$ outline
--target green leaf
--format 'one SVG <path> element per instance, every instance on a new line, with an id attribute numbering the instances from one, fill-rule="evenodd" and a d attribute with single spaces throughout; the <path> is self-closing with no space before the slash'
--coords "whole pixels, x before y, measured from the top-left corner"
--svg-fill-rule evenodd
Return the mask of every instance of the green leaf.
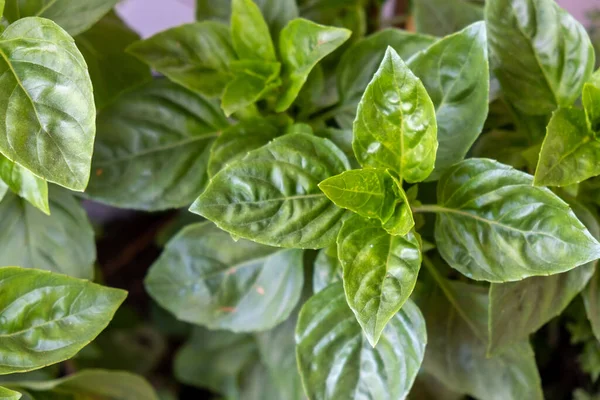
<path id="1" fill-rule="evenodd" d="M 73 190 L 83 191 L 88 184 L 95 131 L 95 111 L 92 88 L 86 65 L 72 38 L 52 21 L 39 18 L 25 18 L 10 25 L 0 36 L 0 85 L 0 113 L 3 117 L 0 126 L 0 152 L 9 159 L 32 171 L 35 175 Z"/>
<path id="2" fill-rule="evenodd" d="M 337 255 L 337 245 L 333 245 L 319 251 L 314 263 L 313 272 L 313 278 L 312 287 L 315 294 L 326 288 L 326 287 L 335 282 L 342 280 L 342 267 Z"/>
<path id="3" fill-rule="evenodd" d="M 82 348 L 92 340 L 106 327 L 116 310 L 126 297 L 126 291 L 103 287 L 90 282 L 44 271 L 14 267 L 0 268 L 0 319 L 4 322 L 0 328 L 0 375 L 33 370 L 71 358 Z"/>
<path id="4" fill-rule="evenodd" d="M 230 29 L 226 25 L 209 21 L 184 25 L 161 32 L 147 39 L 134 43 L 126 50 L 147 64 L 173 81 L 189 89 L 210 97 L 219 97 L 230 80 L 228 69 L 230 63 L 237 58 L 230 37 Z"/>
<path id="5" fill-rule="evenodd" d="M 485 18 L 487 24 L 491 61 L 494 73 L 500 82 L 504 94 L 509 101 L 526 114 L 541 115 L 552 112 L 559 106 L 570 107 L 579 96 L 583 86 L 592 73 L 595 61 L 594 51 L 585 28 L 570 15 L 559 7 L 554 0 L 488 0 L 486 4 Z"/>
<path id="6" fill-rule="evenodd" d="M 313 400 L 332 399 L 375 399 L 388 400 L 405 398 L 413 383 L 423 359 L 427 339 L 425 329 L 425 322 L 419 310 L 413 302 L 409 300 L 398 314 L 390 320 L 375 349 L 369 344 L 346 301 L 341 283 L 336 283 L 320 292 L 307 301 L 301 310 L 296 330 L 296 336 L 298 364 L 303 383 L 308 397 Z"/>
<path id="7" fill-rule="evenodd" d="M 1 202 L 8 191 L 9 188 L 8 187 L 5 182 L 0 179 L 0 202 Z"/>
<path id="8" fill-rule="evenodd" d="M 419 0 L 412 3 L 413 7 L 412 11 L 417 32 L 420 32 L 442 37 L 458 31 L 477 21 L 483 20 L 483 7 L 477 4 L 473 4 L 465 0 Z"/>
<path id="9" fill-rule="evenodd" d="M 435 43 L 409 60 L 408 65 L 418 78 L 420 78 L 436 109 L 438 147 L 433 174 L 429 178 L 430 180 L 439 178 L 444 170 L 463 159 L 481 132 L 488 113 L 489 77 L 486 30 L 484 22 L 478 22 L 457 33 L 446 37 Z"/>
<path id="10" fill-rule="evenodd" d="M 352 129 L 339 129 L 327 127 L 323 129 L 317 130 L 315 133 L 317 136 L 325 138 L 329 140 L 342 150 L 349 160 L 352 167 L 355 168 L 360 168 L 360 166 L 356 160 L 352 146 L 353 134 Z"/>
<path id="11" fill-rule="evenodd" d="M 282 112 L 288 109 L 296 98 L 307 79 L 311 71 L 319 61 L 344 43 L 352 33 L 346 29 L 320 25 L 304 19 L 296 19 L 288 23 L 281 32 L 279 43 L 279 51 L 283 66 L 283 89 L 276 106 L 276 112 Z"/>
<path id="12" fill-rule="evenodd" d="M 585 111 L 588 128 L 591 132 L 596 132 L 600 131 L 600 84 L 596 85 L 591 83 L 585 83 L 584 86 L 582 96 L 582 101 Z"/>
<path id="13" fill-rule="evenodd" d="M 547 133 L 542 146 L 535 174 L 534 185 L 539 186 L 566 186 L 578 183 L 592 177 L 600 174 L 600 142 L 594 138 L 594 133 L 589 130 L 586 119 L 586 115 L 583 110 L 575 108 L 559 108 L 552 116 L 547 128 Z"/>
<path id="14" fill-rule="evenodd" d="M 16 265 L 26 268 L 33 268 L 47 270 L 85 279 L 92 279 L 94 272 L 93 267 L 96 256 L 96 252 L 93 229 L 84 210 L 79 203 L 68 191 L 53 188 L 50 193 L 50 205 L 51 216 L 46 215 L 23 200 L 12 194 L 7 194 L 0 204 L 0 266 L 9 265 Z"/>
<path id="15" fill-rule="evenodd" d="M 16 194 L 25 199 L 37 208 L 46 214 L 50 214 L 48 199 L 48 185 L 46 181 L 36 176 L 24 167 L 12 162 L 0 154 L 0 179 Z"/>
<path id="16" fill-rule="evenodd" d="M 268 27 L 259 7 L 251 0 L 232 0 L 231 27 L 231 31 L 233 46 L 239 58 L 243 59 L 275 62 L 277 60 L 274 47 L 271 38 Z"/>
<path id="17" fill-rule="evenodd" d="M 82 33 L 91 27 L 113 8 L 117 4 L 118 0 L 88 0 L 84 1 L 76 0 L 16 0 L 7 2 L 5 9 L 4 16 L 9 22 L 13 22 L 19 19 L 27 17 L 40 17 L 49 19 L 55 22 L 73 36 Z"/>
<path id="18" fill-rule="evenodd" d="M 493 130 L 480 136 L 473 149 L 473 157 L 492 158 L 500 162 L 511 166 L 517 169 L 521 169 L 527 166 L 527 161 L 522 153 L 529 148 L 529 140 L 519 132 L 506 130 Z"/>
<path id="19" fill-rule="evenodd" d="M 234 77 L 225 88 L 223 93 L 221 106 L 226 115 L 229 116 L 233 113 L 243 109 L 259 100 L 266 94 L 281 85 L 281 81 L 279 78 L 281 64 L 277 62 L 270 62 L 251 60 L 242 60 L 240 61 L 232 61 L 230 65 L 231 71 Z"/>
<path id="20" fill-rule="evenodd" d="M 22 396 L 21 394 L 12 390 L 2 387 L 0 387 L 0 400 L 19 400 Z M 3 6 L 4 2 L 2 1 L 0 5 L 0 11 Z"/>
<path id="21" fill-rule="evenodd" d="M 151 268 L 145 281 L 146 290 L 160 305 L 176 315 L 178 319 L 214 329 L 225 329 L 237 332 L 245 332 L 269 329 L 286 320 L 299 300 L 303 284 L 303 271 L 302 250 L 282 250 L 243 240 L 234 242 L 228 234 L 220 230 L 210 223 L 202 223 L 186 227 L 168 243 L 162 255 Z"/>
<path id="22" fill-rule="evenodd" d="M 344 52 L 336 71 L 337 85 L 340 99 L 339 111 L 335 114 L 335 119 L 341 127 L 351 129 L 356 115 L 356 109 L 367 86 L 376 72 L 388 46 L 394 48 L 402 59 L 408 59 L 416 53 L 426 48 L 437 40 L 430 36 L 412 33 L 397 29 L 387 29 L 375 33 L 355 43 Z"/>
<path id="23" fill-rule="evenodd" d="M 35 396 L 41 395 L 44 400 L 47 393 L 52 398 L 69 400 L 84 399 L 133 400 L 159 400 L 152 387 L 143 377 L 126 372 L 97 369 L 90 369 L 81 371 L 69 376 L 55 380 L 34 382 L 34 381 L 17 382 L 13 384 L 19 388 L 30 389 Z"/>
<path id="24" fill-rule="evenodd" d="M 600 340 L 600 272 L 596 270 L 582 294 L 584 302 L 586 313 L 594 334 L 597 339 Z"/>
<path id="25" fill-rule="evenodd" d="M 421 247 L 418 234 L 413 231 L 404 236 L 393 236 L 387 233 L 377 221 L 365 219 L 359 216 L 354 216 L 345 220 L 338 237 L 338 256 L 343 268 L 343 279 L 347 302 L 355 315 L 370 343 L 375 346 L 388 323 L 403 306 L 413 291 L 421 264 Z"/>
<path id="26" fill-rule="evenodd" d="M 422 370 L 432 375 L 453 391 L 467 394 L 481 400 L 500 400 L 543 399 L 540 379 L 533 351 L 529 343 L 525 341 L 509 347 L 501 354 L 492 358 L 486 357 L 486 344 L 485 339 L 488 314 L 488 299 L 486 288 L 438 278 L 438 282 L 441 286 L 420 288 L 427 296 L 418 303 L 424 313 L 427 323 L 428 346 Z"/>
<path id="27" fill-rule="evenodd" d="M 357 158 L 363 167 L 386 168 L 397 173 L 400 178 L 412 183 L 425 180 L 433 170 L 437 145 L 437 129 L 434 106 L 421 81 L 415 76 L 392 48 L 389 46 L 378 70 L 364 93 L 358 108 L 354 128 L 353 148 Z"/>
<path id="28" fill-rule="evenodd" d="M 116 99 L 120 94 L 152 79 L 149 67 L 130 54 L 125 53 L 126 47 L 139 40 L 139 36 L 128 27 L 114 12 L 110 12 L 89 30 L 75 37 L 75 42 L 82 54 L 88 66 L 90 75 L 94 90 L 94 96 L 97 109 L 101 109 Z"/>
<path id="29" fill-rule="evenodd" d="M 114 206 L 147 210 L 157 210 L 181 207 L 191 204 L 207 183 L 207 166 L 210 147 L 213 141 L 228 124 L 217 105 L 182 87 L 164 80 L 157 80 L 124 95 L 100 114 L 97 122 L 98 132 L 93 163 L 94 174 L 86 193 L 91 198 Z"/>
<path id="30" fill-rule="evenodd" d="M 534 177 L 489 159 L 468 159 L 451 167 L 439 182 L 437 194 L 439 206 L 423 206 L 422 211 L 438 212 L 435 230 L 435 237 L 440 253 L 449 265 L 472 279 L 499 282 L 516 281 L 530 276 L 549 275 L 564 272 L 600 257 L 600 245 L 577 218 L 568 205 L 548 189 L 532 186 Z"/>
<path id="31" fill-rule="evenodd" d="M 329 141 L 310 134 L 287 134 L 274 140 L 267 145 L 251 152 L 243 159 L 229 165 L 212 178 L 206 190 L 189 209 L 216 223 L 220 228 L 240 237 L 271 246 L 302 248 L 323 248 L 333 243 L 340 228 L 345 211 L 336 206 L 318 189 L 318 184 L 325 179 L 350 168 L 345 154 Z"/>

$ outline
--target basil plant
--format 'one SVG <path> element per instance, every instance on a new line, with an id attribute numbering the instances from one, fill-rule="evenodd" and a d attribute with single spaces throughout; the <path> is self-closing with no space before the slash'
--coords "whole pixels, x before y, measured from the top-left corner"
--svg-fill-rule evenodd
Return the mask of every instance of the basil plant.
<path id="1" fill-rule="evenodd" d="M 112 11 L 118 0 L 0 0 L 0 399 L 80 399 L 149 400 L 184 398 L 195 386 L 225 399 L 332 400 L 458 399 L 468 397 L 484 400 L 562 398 L 544 376 L 553 332 L 571 331 L 571 341 L 581 344 L 580 367 L 589 384 L 574 394 L 583 400 L 600 373 L 600 275 L 595 268 L 600 255 L 600 79 L 592 43 L 584 27 L 552 0 L 413 0 L 408 11 L 394 11 L 400 2 L 373 0 L 196 0 L 196 21 L 141 39 Z M 93 226 L 85 212 L 99 203 L 166 219 L 168 224 L 146 232 L 114 262 L 96 261 L 96 236 L 102 237 L 103 226 Z M 116 269 L 135 260 L 138 246 L 148 238 L 162 250 L 142 267 L 143 280 L 122 307 L 128 292 L 108 286 L 132 288 L 114 279 Z"/>

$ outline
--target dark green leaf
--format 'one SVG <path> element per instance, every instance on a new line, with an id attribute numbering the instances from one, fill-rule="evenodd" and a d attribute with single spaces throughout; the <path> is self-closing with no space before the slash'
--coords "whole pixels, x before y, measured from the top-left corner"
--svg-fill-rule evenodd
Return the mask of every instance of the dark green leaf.
<path id="1" fill-rule="evenodd" d="M 46 215 L 15 195 L 9 193 L 0 203 L 0 266 L 10 265 L 47 270 L 64 274 L 79 278 L 89 279 L 93 278 L 93 266 L 96 256 L 94 233 L 85 211 L 74 197 L 65 190 L 54 188 L 50 193 L 50 206 L 51 216 Z"/>
<path id="2" fill-rule="evenodd" d="M 585 28 L 571 16 L 559 7 L 554 0 L 487 0 L 485 15 L 493 70 L 500 83 L 504 94 L 509 101 L 526 114 L 535 115 L 549 114 L 559 106 L 568 107 L 579 97 L 584 83 L 591 75 L 595 60 L 593 48 Z"/>
<path id="3" fill-rule="evenodd" d="M 342 269 L 341 264 L 338 258 L 337 245 L 333 245 L 320 250 L 315 260 L 313 270 L 313 293 L 317 293 L 324 289 L 332 283 L 340 281 L 342 278 Z"/>
<path id="4" fill-rule="evenodd" d="M 253 59 L 263 61 L 275 62 L 276 58 L 275 51 L 267 25 L 258 6 L 251 0 L 232 0 L 231 27 L 231 31 L 233 46 L 237 54 L 240 59 Z"/>
<path id="5" fill-rule="evenodd" d="M 352 129 L 342 129 L 330 128 L 329 127 L 322 129 L 318 130 L 314 133 L 318 136 L 328 139 L 341 149 L 350 161 L 352 167 L 360 168 L 360 166 L 356 160 L 352 146 L 353 134 Z"/>
<path id="6" fill-rule="evenodd" d="M 597 339 L 600 340 L 600 271 L 595 271 L 595 272 L 588 285 L 582 294 L 585 306 L 587 316 L 590 322 L 594 334 Z"/>
<path id="7" fill-rule="evenodd" d="M 226 233 L 207 222 L 186 227 L 168 243 L 162 255 L 151 268 L 145 281 L 146 290 L 160 305 L 174 314 L 181 320 L 215 329 L 225 329 L 237 332 L 257 331 L 271 328 L 287 319 L 299 300 L 303 284 L 303 273 L 302 250 L 282 250 L 243 240 L 235 241 Z"/>
<path id="8" fill-rule="evenodd" d="M 340 228 L 345 211 L 334 205 L 318 188 L 320 181 L 349 169 L 348 161 L 344 154 L 328 140 L 305 134 L 289 134 L 274 140 L 267 145 L 251 152 L 243 159 L 227 166 L 213 177 L 206 190 L 189 209 L 214 222 L 221 228 L 235 235 L 261 243 L 274 246 L 300 248 L 323 248 L 333 243 Z"/>
<path id="9" fill-rule="evenodd" d="M 0 152 L 9 159 L 32 171 L 35 175 L 73 190 L 82 191 L 86 188 L 89 178 L 95 131 L 95 111 L 92 87 L 85 62 L 71 37 L 52 21 L 39 18 L 25 18 L 10 25 L 0 36 L 0 73 L 3 77 L 0 83 L 0 114 L 3 118 L 0 124 Z"/>
<path id="10" fill-rule="evenodd" d="M 494 130 L 480 136 L 473 149 L 473 156 L 485 158 L 493 158 L 500 162 L 511 166 L 517 169 L 521 169 L 527 165 L 527 161 L 522 154 L 529 146 L 529 142 L 527 138 L 519 132 L 506 130 Z"/>
<path id="11" fill-rule="evenodd" d="M 200 96 L 166 80 L 157 80 L 125 95 L 101 113 L 98 119 L 98 134 L 93 162 L 94 175 L 86 194 L 92 199 L 116 206 L 146 210 L 157 210 L 187 206 L 200 194 L 208 178 L 206 173 L 210 147 L 213 141 L 228 124 L 218 106 Z"/>
<path id="12" fill-rule="evenodd" d="M 600 245 L 577 218 L 566 203 L 549 190 L 532 186 L 533 177 L 510 167 L 488 159 L 470 159 L 459 163 L 449 169 L 439 182 L 437 197 L 439 205 L 424 208 L 438 213 L 436 224 L 435 235 L 439 251 L 449 265 L 472 279 L 499 282 L 513 281 L 532 276 L 549 275 L 567 271 L 579 265 L 587 263 L 600 257 Z"/>
<path id="13" fill-rule="evenodd" d="M 409 300 L 398 314 L 392 318 L 385 329 L 377 346 L 373 348 L 364 336 L 359 325 L 347 304 L 341 283 L 333 284 L 310 299 L 301 310 L 296 331 L 298 366 L 308 398 L 315 400 L 332 399 L 367 399 L 392 400 L 405 398 L 413 383 L 421 364 L 427 340 L 425 329 L 425 322 L 419 310 L 413 302 Z"/>
<path id="14" fill-rule="evenodd" d="M 28 371 L 59 362 L 72 357 L 100 333 L 107 325 L 118 307 L 126 298 L 126 292 L 117 289 L 107 288 L 79 279 L 44 271 L 14 267 L 0 268 L 0 318 L 3 322 L 0 328 L 0 375 Z"/>
<path id="15" fill-rule="evenodd" d="M 46 214 L 50 213 L 48 201 L 48 185 L 46 181 L 36 176 L 25 168 L 9 160 L 0 154 L 0 180 L 4 182 L 14 193 L 25 199 L 37 208 Z"/>
<path id="16" fill-rule="evenodd" d="M 413 2 L 413 14 L 417 32 L 425 33 L 437 36 L 445 36 L 456 32 L 477 21 L 484 20 L 483 6 L 471 3 L 466 0 L 417 0 Z"/>
<path id="17" fill-rule="evenodd" d="M 434 106 L 421 81 L 415 76 L 392 48 L 389 46 L 378 70 L 364 93 L 358 108 L 354 128 L 353 148 L 357 158 L 363 167 L 387 168 L 397 173 L 400 178 L 412 183 L 425 180 L 433 170 L 437 146 L 437 129 Z"/>
<path id="18" fill-rule="evenodd" d="M 237 58 L 230 37 L 230 29 L 225 25 L 210 21 L 182 25 L 165 31 L 129 46 L 128 51 L 133 54 L 156 70 L 175 82 L 189 89 L 211 97 L 219 97 L 230 79 L 228 70 L 230 63 Z"/>
<path id="19" fill-rule="evenodd" d="M 21 394 L 12 390 L 2 387 L 0 387 L 0 400 L 19 400 L 22 396 Z M 2 1 L 0 5 L 0 11 L 4 3 L 3 4 L 3 0 Z"/>
<path id="20" fill-rule="evenodd" d="M 404 236 L 392 236 L 383 229 L 378 221 L 366 220 L 358 215 L 345 220 L 338 237 L 338 254 L 343 270 L 343 279 L 347 302 L 355 315 L 370 343 L 375 346 L 388 323 L 403 306 L 413 291 L 421 264 L 421 252 L 418 234 L 413 231 Z"/>
<path id="21" fill-rule="evenodd" d="M 438 147 L 435 163 L 435 169 L 429 180 L 439 178 L 445 169 L 462 160 L 481 132 L 488 113 L 489 77 L 486 30 L 484 22 L 478 22 L 453 35 L 444 38 L 418 54 L 408 62 L 408 66 L 423 83 L 436 109 Z"/>
<path id="22" fill-rule="evenodd" d="M 94 95 L 96 106 L 99 110 L 113 101 L 123 92 L 152 79 L 149 67 L 131 55 L 125 53 L 125 49 L 131 44 L 139 40 L 139 36 L 128 27 L 115 13 L 111 12 L 102 19 L 89 30 L 75 38 L 75 42 L 87 63 L 94 90 Z"/>
<path id="23" fill-rule="evenodd" d="M 77 35 L 87 30 L 105 15 L 117 4 L 118 0 L 87 0 L 83 1 L 79 0 L 16 0 L 8 2 L 5 9 L 4 16 L 9 22 L 13 22 L 19 19 L 27 17 L 41 17 L 53 20 L 71 35 Z"/>
<path id="24" fill-rule="evenodd" d="M 283 66 L 283 89 L 276 106 L 276 111 L 281 112 L 287 110 L 296 98 L 314 66 L 322 59 L 344 43 L 352 33 L 346 29 L 320 25 L 304 19 L 294 19 L 282 30 L 279 41 L 279 51 Z"/>

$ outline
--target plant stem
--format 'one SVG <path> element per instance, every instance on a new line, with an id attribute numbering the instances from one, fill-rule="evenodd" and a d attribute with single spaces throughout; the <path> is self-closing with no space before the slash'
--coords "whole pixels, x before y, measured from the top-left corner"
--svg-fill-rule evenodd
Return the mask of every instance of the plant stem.
<path id="1" fill-rule="evenodd" d="M 442 212 L 447 211 L 446 209 L 437 205 L 431 204 L 424 204 L 426 205 L 422 205 L 412 208 L 412 212 L 415 213 L 428 213 L 426 212 L 433 213 L 438 213 Z"/>

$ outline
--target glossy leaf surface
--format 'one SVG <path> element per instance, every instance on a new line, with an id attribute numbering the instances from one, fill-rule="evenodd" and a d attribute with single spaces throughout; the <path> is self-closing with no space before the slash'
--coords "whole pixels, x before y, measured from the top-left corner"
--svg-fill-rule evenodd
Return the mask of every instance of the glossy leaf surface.
<path id="1" fill-rule="evenodd" d="M 237 54 L 240 59 L 254 59 L 262 61 L 276 61 L 275 51 L 268 27 L 264 19 L 258 6 L 251 0 L 232 0 L 231 31 L 233 46 Z"/>
<path id="2" fill-rule="evenodd" d="M 388 324 L 375 348 L 369 344 L 346 301 L 341 282 L 330 286 L 312 297 L 301 310 L 296 331 L 298 365 L 308 397 L 315 400 L 328 399 L 357 399 L 386 400 L 405 398 L 415 379 L 423 358 L 427 339 L 425 329 L 425 322 L 418 308 L 409 300 L 402 309 Z"/>
<path id="3" fill-rule="evenodd" d="M 217 105 L 192 92 L 165 80 L 157 80 L 123 96 L 116 102 L 102 112 L 98 120 L 98 134 L 93 162 L 94 175 L 86 194 L 93 199 L 115 206 L 147 210 L 156 210 L 187 206 L 201 192 L 207 180 L 207 167 L 210 147 L 213 141 L 228 124 Z"/>
<path id="4" fill-rule="evenodd" d="M 439 251 L 449 265 L 472 279 L 499 282 L 513 281 L 532 276 L 549 275 L 566 271 L 600 257 L 600 246 L 571 210 L 568 205 L 548 189 L 532 186 L 533 177 L 510 167 L 488 159 L 468 159 L 451 167 L 439 182 L 437 195 L 439 206 L 432 206 L 431 211 L 437 212 L 435 235 Z"/>
<path id="5" fill-rule="evenodd" d="M 253 243 L 245 240 L 233 241 L 228 233 L 220 230 L 210 223 L 202 223 L 187 227 L 171 240 L 163 253 L 151 269 L 145 281 L 146 289 L 159 304 L 174 314 L 181 320 L 205 326 L 211 329 L 224 329 L 240 332 L 263 330 L 271 328 L 287 319 L 299 299 L 303 284 L 302 250 L 283 250 Z"/>
<path id="6" fill-rule="evenodd" d="M 333 245 L 320 250 L 315 260 L 313 271 L 313 283 L 312 287 L 315 294 L 326 288 L 329 285 L 342 279 L 342 267 L 337 254 L 337 245 Z"/>
<path id="7" fill-rule="evenodd" d="M 96 256 L 94 232 L 85 211 L 74 197 L 66 191 L 55 188 L 50 192 L 50 216 L 46 215 L 15 195 L 7 194 L 0 204 L 0 266 L 9 265 L 16 265 L 26 268 L 33 268 L 47 270 L 85 279 L 91 279 L 93 275 L 93 266 Z"/>
<path id="8" fill-rule="evenodd" d="M 220 228 L 238 236 L 260 243 L 275 246 L 301 248 L 323 248 L 333 243 L 340 228 L 345 211 L 336 206 L 318 189 L 318 184 L 325 179 L 349 169 L 348 159 L 331 141 L 311 135 L 300 133 L 286 135 L 274 140 L 267 145 L 248 154 L 245 158 L 226 167 L 213 177 L 206 190 L 189 209 L 216 223 Z"/>
<path id="9" fill-rule="evenodd" d="M 595 60 L 593 48 L 585 28 L 570 15 L 559 7 L 554 0 L 491 0 L 486 2 L 485 18 L 487 25 L 490 53 L 494 73 L 500 82 L 504 94 L 511 103 L 526 114 L 541 115 L 552 112 L 559 106 L 571 106 L 581 93 L 583 85 L 591 75 Z"/>
<path id="10" fill-rule="evenodd" d="M 228 67 L 230 62 L 237 58 L 231 41 L 230 30 L 226 25 L 210 21 L 206 21 L 184 25 L 161 32 L 147 39 L 135 43 L 129 47 L 128 51 L 173 81 L 189 89 L 210 97 L 216 97 L 220 95 L 229 81 Z"/>
<path id="11" fill-rule="evenodd" d="M 100 333 L 106 326 L 116 310 L 126 297 L 126 292 L 117 289 L 107 288 L 86 281 L 44 271 L 14 267 L 0 268 L 0 317 L 3 322 L 0 333 L 0 375 L 37 369 L 72 357 Z"/>
<path id="12" fill-rule="evenodd" d="M 413 12 L 416 31 L 437 36 L 444 36 L 449 35 L 458 31 L 477 21 L 483 20 L 484 14 L 482 6 L 465 0 L 418 0 L 413 3 Z"/>
<path id="13" fill-rule="evenodd" d="M 408 62 L 408 66 L 423 83 L 436 109 L 438 147 L 435 163 L 435 170 L 430 178 L 439 178 L 445 169 L 462 160 L 481 132 L 488 114 L 489 72 L 485 23 L 478 22 L 457 33 L 442 39 L 416 55 Z"/>
<path id="14" fill-rule="evenodd" d="M 46 214 L 50 213 L 48 201 L 48 185 L 46 181 L 36 176 L 25 168 L 9 160 L 0 154 L 0 179 L 15 193 L 29 202 L 37 208 Z"/>
<path id="15" fill-rule="evenodd" d="M 366 90 L 359 105 L 354 126 L 353 148 L 357 158 L 363 167 L 386 168 L 397 173 L 401 178 L 409 182 L 418 182 L 426 179 L 433 170 L 437 145 L 437 129 L 434 106 L 420 80 L 415 76 L 392 48 L 388 48 L 382 63 Z"/>
<path id="16" fill-rule="evenodd" d="M 276 106 L 276 111 L 281 112 L 287 110 L 296 98 L 314 66 L 322 59 L 344 43 L 352 33 L 347 29 L 325 26 L 303 19 L 294 19 L 281 32 L 279 40 L 279 52 L 283 65 L 283 90 Z"/>
<path id="17" fill-rule="evenodd" d="M 95 111 L 92 87 L 85 62 L 70 36 L 52 21 L 33 17 L 19 20 L 8 27 L 0 36 L 0 116 L 0 152 L 9 159 L 25 167 L 38 176 L 73 190 L 83 191 L 88 184 L 95 131 Z"/>
<path id="18" fill-rule="evenodd" d="M 600 82 L 594 80 L 594 76 L 598 75 L 597 71 L 592 78 L 592 82 L 584 85 L 582 96 L 582 102 L 585 112 L 588 125 L 590 131 L 597 132 L 600 130 Z"/>
<path id="19" fill-rule="evenodd" d="M 347 301 L 371 344 L 376 345 L 386 325 L 403 306 L 411 294 L 416 283 L 421 263 L 421 248 L 418 236 L 414 231 L 404 236 L 392 236 L 383 229 L 378 221 L 365 219 L 359 216 L 354 216 L 346 219 L 338 237 L 338 254 L 343 270 L 343 280 Z"/>
<path id="20" fill-rule="evenodd" d="M 535 175 L 534 183 L 538 186 L 565 186 L 578 183 L 589 178 L 600 174 L 600 142 L 594 138 L 594 133 L 588 129 L 585 111 L 575 108 L 561 108 L 554 113 L 547 127 L 547 133 L 542 146 Z"/>

